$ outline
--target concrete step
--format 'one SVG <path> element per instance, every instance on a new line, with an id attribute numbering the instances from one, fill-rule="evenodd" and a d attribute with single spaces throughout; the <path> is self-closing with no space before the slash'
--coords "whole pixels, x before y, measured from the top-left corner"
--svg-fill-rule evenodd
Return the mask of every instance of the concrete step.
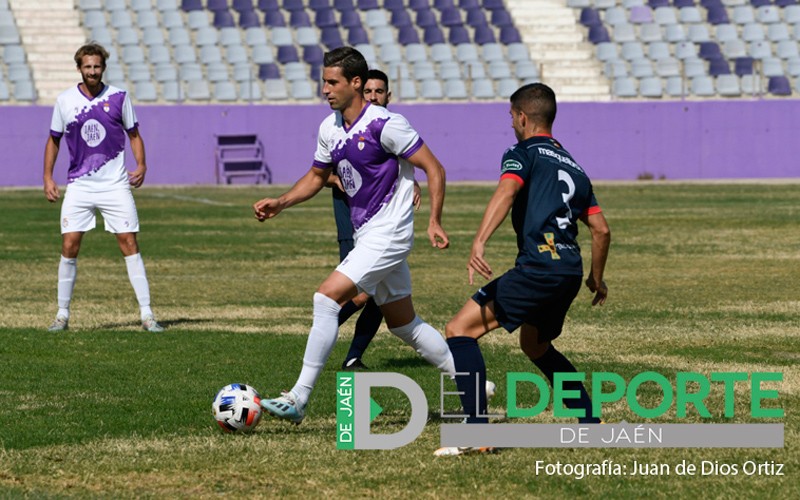
<path id="1" fill-rule="evenodd" d="M 59 26 L 68 26 L 73 25 L 77 27 L 80 25 L 78 18 L 71 19 L 67 19 L 63 17 L 57 18 L 41 18 L 37 17 L 27 18 L 17 16 L 16 21 L 18 28 L 22 29 L 27 28 L 41 28 Z"/>
<path id="2" fill-rule="evenodd" d="M 525 43 L 556 43 L 573 44 L 582 43 L 585 39 L 583 33 L 575 32 L 551 32 L 527 31 L 521 33 L 522 38 Z"/>
<path id="3" fill-rule="evenodd" d="M 549 65 L 545 64 L 541 72 L 549 77 L 568 78 L 596 77 L 600 75 L 600 68 L 594 67 L 576 68 L 560 67 L 557 65 Z"/>
<path id="4" fill-rule="evenodd" d="M 85 35 L 81 34 L 67 33 L 54 33 L 47 35 L 26 35 L 22 36 L 22 40 L 28 51 L 39 50 L 48 50 L 54 46 L 67 46 L 76 48 L 83 44 L 87 41 Z"/>

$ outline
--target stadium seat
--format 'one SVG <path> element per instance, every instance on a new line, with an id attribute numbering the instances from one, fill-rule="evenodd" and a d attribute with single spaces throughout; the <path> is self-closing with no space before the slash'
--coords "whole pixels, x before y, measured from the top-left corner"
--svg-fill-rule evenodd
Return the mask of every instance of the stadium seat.
<path id="1" fill-rule="evenodd" d="M 530 61 L 530 56 L 527 45 L 523 43 L 515 43 L 507 45 L 507 57 L 509 61 L 514 62 L 526 61 Z"/>
<path id="2" fill-rule="evenodd" d="M 632 6 L 630 9 L 629 19 L 630 23 L 637 24 L 648 24 L 653 22 L 653 17 L 652 10 L 648 7 L 642 5 L 640 6 Z"/>
<path id="3" fill-rule="evenodd" d="M 754 73 L 754 59 L 750 57 L 739 57 L 734 59 L 734 73 L 739 76 L 746 75 Z"/>
<path id="4" fill-rule="evenodd" d="M 708 76 L 703 75 L 701 76 L 697 76 L 691 79 L 690 89 L 693 95 L 701 97 L 711 97 L 715 95 L 716 91 L 713 80 Z"/>
<path id="5" fill-rule="evenodd" d="M 369 43 L 369 38 L 367 33 L 365 29 L 359 26 L 351 28 L 348 32 L 348 43 L 352 46 Z"/>
<path id="6" fill-rule="evenodd" d="M 260 84 L 256 81 L 251 81 L 249 82 L 243 82 L 239 83 L 239 93 L 240 99 L 250 102 L 256 102 L 262 100 L 262 93 Z M 284 97 L 281 97 L 278 91 L 270 97 L 275 100 L 280 100 L 288 97 L 285 93 L 286 88 L 284 82 L 277 80 L 271 80 L 265 83 L 265 87 L 269 88 L 273 85 L 277 87 L 276 83 L 283 85 Z"/>
<path id="7" fill-rule="evenodd" d="M 654 76 L 653 63 L 649 59 L 645 58 L 641 58 L 630 62 L 630 74 L 634 77 L 640 79 Z"/>
<path id="8" fill-rule="evenodd" d="M 157 91 L 155 85 L 151 81 L 147 80 L 148 81 L 140 81 L 136 82 L 134 94 L 137 101 L 148 102 L 156 101 L 158 97 Z"/>
<path id="9" fill-rule="evenodd" d="M 405 49 L 406 54 L 405 59 L 410 63 L 415 63 L 421 61 L 427 61 L 428 57 L 426 47 L 421 44 L 417 43 L 413 43 L 406 46 Z"/>
<path id="10" fill-rule="evenodd" d="M 638 97 L 638 93 L 636 80 L 631 77 L 619 77 L 614 79 L 612 86 L 612 92 L 615 97 Z"/>
<path id="11" fill-rule="evenodd" d="M 195 34 L 195 43 L 200 47 L 208 45 L 216 45 L 219 43 L 219 39 L 218 30 L 212 27 L 205 27 L 197 30 Z"/>
<path id="12" fill-rule="evenodd" d="M 714 5 L 707 7 L 707 22 L 713 25 L 728 24 L 730 22 L 727 10 L 724 6 L 720 5 L 719 6 Z"/>
<path id="13" fill-rule="evenodd" d="M 695 57 L 683 60 L 684 75 L 688 78 L 692 78 L 702 76 L 708 76 L 706 69 L 706 63 L 701 59 Z"/>
<path id="14" fill-rule="evenodd" d="M 603 21 L 601 19 L 599 12 L 593 8 L 589 7 L 582 9 L 580 15 L 580 23 L 588 27 L 593 26 L 602 25 Z"/>
<path id="15" fill-rule="evenodd" d="M 264 26 L 271 27 L 286 27 L 286 21 L 283 12 L 279 10 L 267 10 L 265 13 L 264 22 Z"/>
<path id="16" fill-rule="evenodd" d="M 749 24 L 755 22 L 755 13 L 753 8 L 749 5 L 742 5 L 733 8 L 733 21 L 737 24 L 742 25 Z"/>
<path id="17" fill-rule="evenodd" d="M 498 60 L 505 60 L 505 55 L 502 46 L 496 43 L 489 43 L 481 46 L 481 52 L 482 58 L 486 63 Z"/>
<path id="18" fill-rule="evenodd" d="M 741 38 L 746 42 L 762 41 L 766 39 L 765 31 L 762 25 L 758 23 L 753 22 L 745 25 L 742 27 Z"/>
<path id="19" fill-rule="evenodd" d="M 798 48 L 798 42 L 794 40 L 785 40 L 778 43 L 776 47 L 776 55 L 782 59 L 787 60 L 794 59 L 800 57 L 800 54 Z"/>
<path id="20" fill-rule="evenodd" d="M 468 95 L 466 86 L 463 80 L 457 79 L 458 80 L 451 79 L 445 81 L 444 87 L 444 91 L 445 95 L 448 99 L 466 99 Z"/>
<path id="21" fill-rule="evenodd" d="M 729 64 L 727 59 L 723 57 L 717 57 L 709 60 L 709 74 L 712 76 L 718 76 L 727 74 L 731 73 Z"/>
<path id="22" fill-rule="evenodd" d="M 488 79 L 477 79 L 472 82 L 471 94 L 474 98 L 479 99 L 492 99 L 495 97 L 494 86 L 492 81 Z"/>
<path id="23" fill-rule="evenodd" d="M 688 26 L 688 30 L 687 35 L 688 40 L 696 43 L 703 42 L 707 42 L 711 41 L 711 37 L 709 29 L 707 24 L 702 23 L 700 24 L 693 24 Z"/>
<path id="24" fill-rule="evenodd" d="M 505 45 L 509 45 L 517 43 L 522 43 L 522 39 L 521 35 L 516 27 L 512 26 L 505 26 L 500 28 L 499 39 L 500 43 Z"/>
<path id="25" fill-rule="evenodd" d="M 290 11 L 289 25 L 294 28 L 305 27 L 311 27 L 311 22 L 310 18 L 307 13 L 303 10 Z"/>
<path id="26" fill-rule="evenodd" d="M 168 81 L 178 81 L 178 73 L 175 67 L 170 63 L 162 63 L 157 65 L 156 66 L 154 76 L 156 81 L 162 83 Z"/>
<path id="27" fill-rule="evenodd" d="M 188 13 L 187 18 L 187 24 L 190 29 L 195 30 L 206 27 L 210 26 L 208 15 L 205 10 L 196 10 Z"/>
<path id="28" fill-rule="evenodd" d="M 434 44 L 440 44 L 445 43 L 445 38 L 442 30 L 437 26 L 433 26 L 425 28 L 423 36 L 423 40 L 425 44 L 430 46 Z"/>
<path id="29" fill-rule="evenodd" d="M 482 26 L 486 26 L 488 23 L 485 12 L 479 8 L 477 9 L 471 9 L 467 11 L 466 20 L 466 24 L 472 27 Z"/>
<path id="30" fill-rule="evenodd" d="M 604 75 L 608 78 L 612 80 L 616 78 L 626 76 L 630 76 L 628 68 L 628 64 L 624 61 L 616 59 L 618 60 L 611 60 L 607 61 L 604 65 Z"/>
<path id="31" fill-rule="evenodd" d="M 661 77 L 646 77 L 640 80 L 639 85 L 639 92 L 643 97 L 654 98 L 661 98 L 663 95 L 663 87 Z"/>
<path id="32" fill-rule="evenodd" d="M 8 87 L 6 83 L 3 79 L 0 79 L 0 101 L 7 101 L 10 99 L 10 95 Z"/>
<path id="33" fill-rule="evenodd" d="M 226 11 L 228 10 L 229 0 L 207 0 L 207 9 L 213 12 L 225 10 Z"/>
<path id="34" fill-rule="evenodd" d="M 661 27 L 657 24 L 653 23 L 648 23 L 639 25 L 639 37 L 642 42 L 649 43 L 657 41 L 663 41 L 664 39 Z"/>
<path id="35" fill-rule="evenodd" d="M 339 29 L 335 27 L 328 28 L 323 28 L 321 31 L 321 41 L 329 50 L 344 45 Z"/>
<path id="36" fill-rule="evenodd" d="M 160 45 L 162 46 L 153 46 L 149 47 L 147 60 L 151 63 L 157 65 L 163 63 L 169 63 L 171 60 L 171 56 L 169 50 L 166 46 Z"/>
<path id="37" fill-rule="evenodd" d="M 467 29 L 463 26 L 454 26 L 450 28 L 448 36 L 448 44 L 455 46 L 460 44 L 469 43 L 471 42 Z"/>
<path id="38" fill-rule="evenodd" d="M 489 43 L 496 43 L 496 40 L 494 32 L 489 26 L 479 26 L 475 28 L 474 37 L 474 42 L 480 45 L 483 45 Z"/>
<path id="39" fill-rule="evenodd" d="M 674 77 L 678 77 L 681 73 L 681 69 L 680 62 L 676 59 L 672 57 L 661 59 L 656 62 L 656 71 L 658 75 L 665 78 Z"/>
<path id="40" fill-rule="evenodd" d="M 611 59 L 616 59 L 619 55 L 618 51 L 618 47 L 615 43 L 611 42 L 604 43 L 596 44 L 596 55 L 599 61 L 607 61 Z"/>
<path id="41" fill-rule="evenodd" d="M 176 81 L 167 81 L 162 84 L 162 94 L 165 100 L 171 102 L 179 102 L 183 100 L 183 95 L 182 88 L 180 82 Z"/>
<path id="42" fill-rule="evenodd" d="M 291 98 L 299 100 L 310 100 L 316 97 L 314 90 L 311 84 L 306 78 L 302 80 L 295 80 L 291 82 Z"/>
<path id="43" fill-rule="evenodd" d="M 719 95 L 725 97 L 737 97 L 741 95 L 741 88 L 738 76 L 731 74 L 724 74 L 717 77 L 716 82 L 716 90 Z"/>
<path id="44" fill-rule="evenodd" d="M 213 25 L 218 28 L 235 27 L 236 25 L 234 21 L 233 16 L 230 11 L 226 10 L 222 11 L 215 11 L 214 16 Z"/>
<path id="45" fill-rule="evenodd" d="M 757 59 L 761 59 L 773 56 L 771 44 L 765 41 L 756 41 L 749 44 L 748 54 L 752 57 Z"/>
<path id="46" fill-rule="evenodd" d="M 519 79 L 523 80 L 534 79 L 539 79 L 540 75 L 538 67 L 533 62 L 529 61 L 521 61 L 515 66 L 514 76 Z"/>
<path id="47" fill-rule="evenodd" d="M 190 34 L 185 28 L 181 27 L 177 27 L 170 30 L 169 31 L 168 37 L 170 44 L 174 46 L 181 45 L 189 45 L 192 43 Z"/>
<path id="48" fill-rule="evenodd" d="M 665 31 L 665 40 L 674 43 L 686 41 L 687 39 L 686 33 L 683 25 L 679 24 L 671 24 L 664 27 Z"/>
<path id="49" fill-rule="evenodd" d="M 229 102 L 236 101 L 238 97 L 236 90 L 236 86 L 232 82 L 228 81 L 218 81 L 214 86 L 214 100 L 224 102 Z"/>
<path id="50" fill-rule="evenodd" d="M 790 96 L 792 92 L 790 83 L 787 77 L 783 76 L 774 76 L 769 78 L 768 83 L 767 89 L 770 94 L 780 96 Z"/>
<path id="51" fill-rule="evenodd" d="M 19 80 L 14 83 L 14 90 L 13 94 L 15 100 L 20 101 L 25 101 L 32 102 L 37 99 L 37 93 L 34 85 L 32 81 L 28 80 Z"/>

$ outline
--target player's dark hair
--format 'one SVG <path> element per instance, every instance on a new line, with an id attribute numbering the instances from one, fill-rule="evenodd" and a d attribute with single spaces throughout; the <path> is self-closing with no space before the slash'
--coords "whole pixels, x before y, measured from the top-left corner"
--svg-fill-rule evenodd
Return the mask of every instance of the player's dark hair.
<path id="1" fill-rule="evenodd" d="M 555 120 L 557 109 L 556 99 L 554 91 L 548 86 L 539 82 L 525 85 L 517 90 L 511 95 L 510 100 L 513 109 L 523 112 L 532 122 L 545 125 L 551 127 Z"/>
<path id="2" fill-rule="evenodd" d="M 383 71 L 375 69 L 370 69 L 368 73 L 368 79 L 374 79 L 383 81 L 385 85 L 385 89 L 388 93 L 389 87 L 389 80 L 387 75 Z"/>
<path id="3" fill-rule="evenodd" d="M 106 61 L 109 57 L 109 53 L 103 46 L 98 43 L 93 41 L 80 47 L 75 54 L 74 59 L 78 68 L 80 68 L 84 56 L 99 56 L 102 61 L 103 68 L 106 68 Z"/>
<path id="4" fill-rule="evenodd" d="M 352 47 L 339 47 L 324 54 L 323 63 L 324 67 L 341 67 L 343 76 L 350 82 L 356 77 L 360 77 L 362 90 L 368 78 L 369 70 L 368 65 L 364 57 L 359 51 Z"/>

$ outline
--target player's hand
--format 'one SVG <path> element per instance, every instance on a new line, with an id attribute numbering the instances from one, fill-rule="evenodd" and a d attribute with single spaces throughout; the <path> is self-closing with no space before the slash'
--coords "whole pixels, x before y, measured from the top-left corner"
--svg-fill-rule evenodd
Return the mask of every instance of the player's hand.
<path id="1" fill-rule="evenodd" d="M 473 243 L 471 254 L 467 267 L 469 276 L 469 284 L 474 285 L 474 273 L 476 272 L 489 281 L 493 277 L 493 272 L 490 266 L 484 257 L 485 249 L 484 244 L 475 242 L 477 243 Z"/>
<path id="2" fill-rule="evenodd" d="M 253 206 L 255 218 L 261 222 L 274 217 L 282 211 L 283 207 L 278 199 L 266 198 L 256 202 Z"/>
<path id="3" fill-rule="evenodd" d="M 603 305 L 607 297 L 608 293 L 608 288 L 605 282 L 601 280 L 598 286 L 593 276 L 590 274 L 585 283 L 591 292 L 596 293 L 592 301 L 592 305 Z"/>
<path id="4" fill-rule="evenodd" d="M 421 205 L 422 198 L 421 197 L 421 188 L 418 182 L 415 179 L 414 183 L 413 198 L 413 205 L 415 210 L 419 210 Z"/>
<path id="5" fill-rule="evenodd" d="M 143 165 L 139 165 L 137 169 L 132 172 L 128 172 L 128 176 L 130 185 L 135 188 L 139 188 L 143 184 L 145 177 L 147 167 Z"/>
<path id="6" fill-rule="evenodd" d="M 58 200 L 60 196 L 60 192 L 57 183 L 52 179 L 48 179 L 44 181 L 44 193 L 48 201 L 52 203 Z"/>
<path id="7" fill-rule="evenodd" d="M 427 232 L 432 246 L 441 249 L 445 249 L 449 247 L 449 237 L 440 224 L 432 220 L 429 224 Z"/>

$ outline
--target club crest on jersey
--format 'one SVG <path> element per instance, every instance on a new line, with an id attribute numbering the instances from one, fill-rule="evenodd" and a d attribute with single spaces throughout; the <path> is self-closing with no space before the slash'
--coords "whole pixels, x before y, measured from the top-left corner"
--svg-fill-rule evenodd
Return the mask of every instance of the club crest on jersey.
<path id="1" fill-rule="evenodd" d="M 554 233 L 549 232 L 543 234 L 546 244 L 542 245 L 538 245 L 537 250 L 538 248 L 539 253 L 544 253 L 549 252 L 552 260 L 560 260 L 561 258 L 557 251 L 557 248 L 554 239 Z"/>
<path id="2" fill-rule="evenodd" d="M 110 103 L 108 102 L 104 102 L 103 104 L 103 108 L 104 112 L 108 113 L 110 110 Z"/>
<path id="3" fill-rule="evenodd" d="M 501 170 L 503 172 L 514 171 L 518 171 L 523 169 L 522 164 L 516 160 L 508 159 L 503 162 Z"/>
<path id="4" fill-rule="evenodd" d="M 365 140 L 363 136 L 360 136 L 358 141 L 359 141 L 357 146 L 359 150 L 359 151 L 363 151 L 363 150 L 365 146 Z"/>

